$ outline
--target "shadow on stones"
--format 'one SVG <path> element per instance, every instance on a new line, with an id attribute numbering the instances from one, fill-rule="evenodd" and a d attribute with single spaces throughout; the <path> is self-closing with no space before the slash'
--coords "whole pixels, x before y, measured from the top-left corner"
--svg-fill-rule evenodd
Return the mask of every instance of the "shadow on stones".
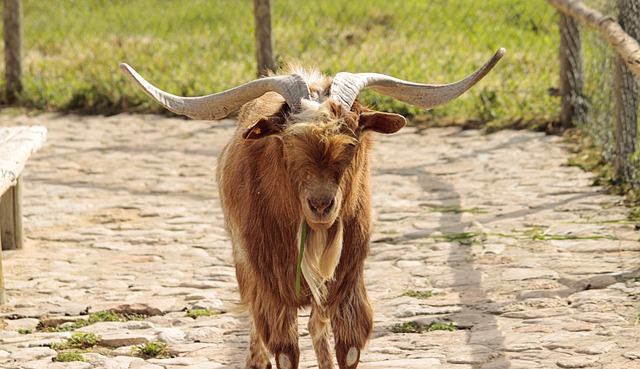
<path id="1" fill-rule="evenodd" d="M 449 251 L 447 263 L 453 272 L 453 281 L 440 287 L 450 288 L 452 292 L 459 294 L 461 311 L 449 315 L 446 319 L 457 324 L 460 329 L 468 329 L 466 346 L 461 351 L 451 352 L 447 357 L 449 364 L 466 364 L 479 369 L 489 368 L 506 369 L 511 365 L 500 356 L 505 345 L 497 321 L 493 315 L 483 312 L 482 305 L 489 300 L 482 283 L 482 272 L 476 270 L 473 263 L 474 257 L 471 247 L 457 242 L 450 242 L 453 244 Z M 463 207 L 460 195 L 453 186 L 440 180 L 437 175 L 418 171 L 418 184 L 422 187 L 424 192 L 428 193 L 435 184 L 440 190 L 435 193 L 437 197 L 428 199 L 431 202 L 443 201 L 449 206 Z M 441 216 L 439 226 L 432 231 L 440 231 L 444 233 L 463 233 L 472 222 L 462 222 L 462 213 L 448 213 L 446 218 Z M 486 221 L 478 219 L 480 223 Z"/>

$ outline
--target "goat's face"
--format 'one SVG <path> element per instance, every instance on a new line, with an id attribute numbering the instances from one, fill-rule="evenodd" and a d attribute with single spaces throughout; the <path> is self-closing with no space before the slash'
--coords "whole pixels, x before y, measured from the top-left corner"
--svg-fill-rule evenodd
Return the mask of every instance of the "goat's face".
<path id="1" fill-rule="evenodd" d="M 404 117 L 394 114 L 369 111 L 358 105 L 356 111 L 348 111 L 338 104 L 331 101 L 308 109 L 301 113 L 286 117 L 282 114 L 260 120 L 245 133 L 245 139 L 254 139 L 273 135 L 279 138 L 282 144 L 284 163 L 290 182 L 298 197 L 303 215 L 310 227 L 317 229 L 329 229 L 339 216 L 341 211 L 344 191 L 348 188 L 354 174 L 361 170 L 360 166 L 369 146 L 363 138 L 370 131 L 394 133 L 406 124 Z"/>
<path id="2" fill-rule="evenodd" d="M 345 174 L 354 164 L 354 158 L 358 150 L 359 141 L 355 133 L 355 117 L 348 116 L 341 118 L 332 118 L 324 122 L 296 123 L 283 138 L 286 165 L 293 187 L 297 189 L 302 212 L 308 223 L 313 229 L 327 229 L 333 224 L 339 215 L 342 203 Z"/>

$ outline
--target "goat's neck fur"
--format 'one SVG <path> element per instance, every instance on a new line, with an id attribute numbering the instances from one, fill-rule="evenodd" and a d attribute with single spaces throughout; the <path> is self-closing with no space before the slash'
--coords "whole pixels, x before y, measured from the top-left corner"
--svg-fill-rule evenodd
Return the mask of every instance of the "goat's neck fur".
<path id="1" fill-rule="evenodd" d="M 303 275 L 309 287 L 315 301 L 318 306 L 322 306 L 326 300 L 327 290 L 326 283 L 334 279 L 334 273 L 340 259 L 343 245 L 343 225 L 339 218 L 329 230 L 316 230 L 309 228 L 308 231 L 301 267 Z"/>

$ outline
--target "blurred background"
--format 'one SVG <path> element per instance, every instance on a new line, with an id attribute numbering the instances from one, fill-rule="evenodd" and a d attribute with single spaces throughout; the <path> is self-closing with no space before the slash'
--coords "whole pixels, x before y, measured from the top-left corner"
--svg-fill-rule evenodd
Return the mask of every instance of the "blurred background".
<path id="1" fill-rule="evenodd" d="M 638 193 L 640 160 L 637 148 L 637 100 L 626 98 L 636 115 L 632 137 L 626 136 L 623 150 L 616 148 L 623 140 L 616 140 L 615 73 L 617 55 L 601 33 L 586 27 L 563 28 L 560 13 L 547 0 L 403 0 L 336 0 L 330 1 L 270 0 L 272 58 L 277 66 L 289 61 L 298 61 L 332 75 L 341 71 L 382 73 L 421 83 L 450 83 L 462 78 L 480 66 L 500 47 L 507 48 L 507 55 L 486 79 L 453 103 L 430 111 L 423 111 L 366 90 L 360 99 L 378 110 L 393 111 L 406 115 L 416 124 L 433 125 L 459 124 L 490 131 L 507 127 L 537 129 L 552 132 L 569 132 L 581 151 L 571 163 L 589 170 L 599 167 L 604 182 L 616 184 L 627 193 Z M 134 87 L 119 71 L 118 63 L 128 62 L 144 77 L 159 87 L 174 94 L 190 96 L 214 93 L 254 79 L 258 74 L 255 11 L 259 0 L 56 0 L 3 0 L 4 40 L 20 27 L 22 36 L 20 48 L 21 70 L 20 89 L 14 90 L 9 75 L 2 79 L 0 101 L 4 113 L 51 111 L 88 114 L 147 113 L 167 113 Z M 584 0 L 585 5 L 615 19 L 628 14 L 627 27 L 637 34 L 640 16 L 638 0 Z M 567 72 L 561 61 L 561 44 L 568 40 L 580 49 L 569 52 L 569 63 L 579 70 L 581 78 L 569 80 L 580 92 L 569 94 L 561 76 Z M 11 63 L 6 57 L 12 51 L 2 44 L 2 68 L 7 72 Z M 573 112 L 569 117 L 563 110 L 563 94 L 571 97 L 565 102 Z M 638 79 L 630 76 L 627 84 L 638 87 Z M 10 7 L 19 4 L 19 20 Z"/>

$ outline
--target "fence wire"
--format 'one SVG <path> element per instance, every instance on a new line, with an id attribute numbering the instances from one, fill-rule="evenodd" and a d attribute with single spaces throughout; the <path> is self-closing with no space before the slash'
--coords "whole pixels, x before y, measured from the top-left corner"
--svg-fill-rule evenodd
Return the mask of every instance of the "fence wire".
<path id="1" fill-rule="evenodd" d="M 377 0 L 341 0 L 312 2 L 299 0 L 271 0 L 273 54 L 279 66 L 292 59 L 332 75 L 340 71 L 384 73 L 408 80 L 426 83 L 448 83 L 462 78 L 484 62 L 500 47 L 507 47 L 507 55 L 490 75 L 471 91 L 447 106 L 424 112 L 370 92 L 361 97 L 375 108 L 424 117 L 432 121 L 466 121 L 490 128 L 509 122 L 522 124 L 558 121 L 561 111 L 558 13 L 544 0 L 411 0 L 399 1 Z M 126 61 L 161 88 L 180 95 L 202 95 L 233 87 L 255 78 L 257 70 L 253 1 L 175 0 L 81 0 L 63 0 L 55 1 L 23 0 L 23 91 L 18 98 L 20 104 L 37 109 L 109 114 L 125 111 L 156 112 L 162 111 L 123 78 L 116 66 Z M 615 108 L 614 100 L 616 55 L 599 33 L 583 27 L 582 60 L 574 61 L 583 66 L 582 93 L 575 97 L 585 109 L 577 123 L 592 145 L 601 148 L 608 163 L 616 161 Z M 618 19 L 618 0 L 585 0 L 586 4 Z M 624 160 L 634 163 L 626 178 L 637 185 L 638 152 Z M 4 106 L 8 101 L 6 94 L 0 97 Z M 637 86 L 637 79 L 623 83 Z M 1 89 L 5 90 L 7 82 L 3 79 Z"/>
<path id="2" fill-rule="evenodd" d="M 583 66 L 582 102 L 584 109 L 576 121 L 588 144 L 602 152 L 602 160 L 610 167 L 611 175 L 617 183 L 636 191 L 640 188 L 640 166 L 637 131 L 639 114 L 638 97 L 639 79 L 623 67 L 624 62 L 600 33 L 587 27 L 581 27 L 583 35 L 582 47 L 583 59 L 574 62 Z M 584 0 L 584 4 L 617 20 L 630 36 L 639 39 L 640 33 L 640 3 L 634 0 Z"/>

